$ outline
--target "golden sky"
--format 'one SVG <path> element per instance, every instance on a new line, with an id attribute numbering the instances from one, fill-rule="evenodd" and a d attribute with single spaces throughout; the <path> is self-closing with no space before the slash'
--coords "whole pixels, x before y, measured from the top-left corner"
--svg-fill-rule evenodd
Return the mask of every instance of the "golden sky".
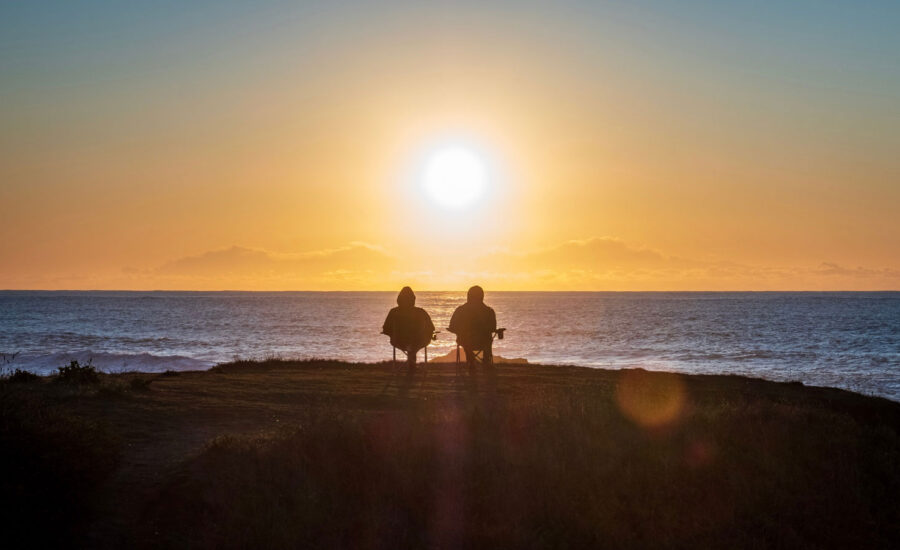
<path id="1" fill-rule="evenodd" d="M 59 5 L 57 11 L 26 6 L 0 7 L 0 260 L 0 289 L 245 289 L 249 290 L 416 289 L 459 289 L 478 283 L 495 290 L 835 290 L 900 289 L 900 44 L 892 30 L 900 12 L 889 2 L 858 11 L 849 3 L 822 8 L 811 2 L 765 11 L 755 3 L 725 7 L 686 1 L 677 12 L 665 3 L 477 3 L 441 4 L 393 2 L 305 5 L 201 3 L 140 8 Z M 473 151 L 487 174 L 483 197 L 460 210 L 446 209 L 422 191 L 422 166 L 447 143 Z"/>

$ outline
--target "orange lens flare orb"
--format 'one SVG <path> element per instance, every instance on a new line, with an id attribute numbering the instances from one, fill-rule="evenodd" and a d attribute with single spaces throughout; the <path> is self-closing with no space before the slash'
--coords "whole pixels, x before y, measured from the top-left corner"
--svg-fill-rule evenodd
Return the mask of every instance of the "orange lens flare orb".
<path id="1" fill-rule="evenodd" d="M 685 406 L 686 394 L 684 384 L 678 374 L 662 372 L 651 372 L 640 369 L 624 370 L 616 390 L 616 401 L 623 414 L 632 421 L 644 428 L 656 428 L 668 425 L 679 419 Z"/>

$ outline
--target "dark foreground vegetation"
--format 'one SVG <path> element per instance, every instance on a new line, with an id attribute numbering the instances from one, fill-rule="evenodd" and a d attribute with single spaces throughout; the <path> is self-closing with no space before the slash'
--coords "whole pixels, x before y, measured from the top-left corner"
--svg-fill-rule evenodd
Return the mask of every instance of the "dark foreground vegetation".
<path id="1" fill-rule="evenodd" d="M 900 404 L 844 391 L 723 376 L 683 376 L 638 370 L 612 371 L 563 367 L 501 366 L 490 372 L 457 373 L 452 364 L 408 376 L 385 365 L 273 361 L 224 365 L 207 372 L 99 375 L 71 369 L 52 378 L 11 377 L 0 384 L 0 488 L 4 547 L 39 546 L 245 548 L 557 547 L 646 548 L 898 548 L 900 537 Z"/>

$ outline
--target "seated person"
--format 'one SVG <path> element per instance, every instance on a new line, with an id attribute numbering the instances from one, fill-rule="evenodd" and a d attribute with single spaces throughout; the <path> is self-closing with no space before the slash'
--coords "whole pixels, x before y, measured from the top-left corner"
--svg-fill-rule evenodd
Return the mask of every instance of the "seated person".
<path id="1" fill-rule="evenodd" d="M 467 362 L 470 368 L 475 365 L 475 351 L 483 351 L 483 360 L 484 364 L 490 364 L 492 359 L 492 333 L 497 330 L 496 316 L 493 309 L 484 304 L 484 290 L 478 285 L 469 288 L 467 295 L 467 302 L 456 309 L 451 318 L 449 326 L 449 331 L 457 335 L 457 342 L 465 351 Z"/>
<path id="2" fill-rule="evenodd" d="M 407 364 L 411 367 L 415 367 L 416 353 L 430 342 L 434 333 L 435 327 L 428 313 L 423 309 L 415 306 L 416 297 L 411 288 L 407 286 L 402 288 L 397 297 L 397 306 L 390 310 L 384 323 L 382 333 L 388 335 L 393 346 L 404 351 L 407 356 Z"/>

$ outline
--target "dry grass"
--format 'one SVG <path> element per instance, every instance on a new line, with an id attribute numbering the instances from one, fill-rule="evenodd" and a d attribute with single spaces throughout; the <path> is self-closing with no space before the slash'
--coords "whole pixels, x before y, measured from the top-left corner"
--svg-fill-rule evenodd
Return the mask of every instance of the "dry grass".
<path id="1" fill-rule="evenodd" d="M 122 445 L 121 461 L 106 465 L 85 502 L 93 520 L 77 519 L 71 526 L 95 546 L 288 547 L 607 547 L 611 548 L 766 547 L 896 547 L 900 540 L 900 404 L 843 391 L 722 376 L 685 376 L 639 371 L 610 371 L 564 367 L 504 366 L 469 377 L 449 365 L 408 376 L 388 365 L 355 365 L 325 361 L 293 362 L 236 363 L 176 376 L 129 374 L 103 376 L 99 387 L 69 388 L 44 382 L 8 385 L 2 391 L 47 404 L 103 429 Z"/>

